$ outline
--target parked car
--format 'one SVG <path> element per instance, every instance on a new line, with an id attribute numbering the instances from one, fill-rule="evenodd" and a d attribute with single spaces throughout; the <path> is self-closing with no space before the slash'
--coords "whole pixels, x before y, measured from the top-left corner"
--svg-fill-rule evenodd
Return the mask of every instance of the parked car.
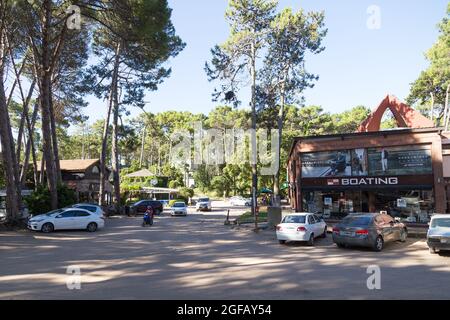
<path id="1" fill-rule="evenodd" d="M 175 202 L 171 208 L 171 213 L 169 213 L 173 216 L 187 216 L 187 207 L 185 203 L 183 202 Z"/>
<path id="2" fill-rule="evenodd" d="M 79 203 L 81 204 L 76 204 L 71 207 L 76 208 L 80 208 L 101 216 L 105 216 L 105 213 L 101 207 L 97 205 L 91 204 L 83 204 Z"/>
<path id="3" fill-rule="evenodd" d="M 251 206 L 252 200 L 250 199 L 239 196 L 235 196 L 235 197 L 230 198 L 230 204 L 233 206 Z"/>
<path id="4" fill-rule="evenodd" d="M 450 216 L 446 214 L 440 214 L 432 216 L 427 236 L 427 241 L 430 252 L 434 254 L 442 250 L 450 250 Z"/>
<path id="5" fill-rule="evenodd" d="M 144 214 L 146 211 L 148 206 L 152 206 L 155 215 L 158 215 L 162 213 L 164 209 L 163 210 L 163 205 L 160 201 L 154 200 L 141 200 L 131 205 L 131 212 L 134 214 Z"/>
<path id="6" fill-rule="evenodd" d="M 386 243 L 396 241 L 405 242 L 408 234 L 406 226 L 399 221 L 395 221 L 392 217 L 386 214 L 374 213 L 361 213 L 349 215 L 333 228 L 333 241 L 338 247 L 357 246 L 369 247 L 376 251 L 382 251 Z"/>
<path id="7" fill-rule="evenodd" d="M 211 211 L 212 209 L 212 207 L 210 199 L 205 197 L 206 198 L 199 198 L 197 202 L 196 203 L 196 210 L 199 211 Z"/>
<path id="8" fill-rule="evenodd" d="M 55 230 L 86 230 L 90 232 L 94 232 L 104 227 L 104 218 L 87 210 L 79 208 L 69 208 L 67 209 L 61 209 L 49 212 L 49 213 L 31 218 L 28 222 L 28 229 L 35 231 L 41 231 L 45 233 L 49 233 Z"/>
<path id="9" fill-rule="evenodd" d="M 282 222 L 277 226 L 276 231 L 277 238 L 280 244 L 284 244 L 287 241 L 298 241 L 307 242 L 309 246 L 314 246 L 314 239 L 318 237 L 326 238 L 327 232 L 327 226 L 323 219 L 311 213 L 298 213 L 286 215 L 283 219 Z"/>

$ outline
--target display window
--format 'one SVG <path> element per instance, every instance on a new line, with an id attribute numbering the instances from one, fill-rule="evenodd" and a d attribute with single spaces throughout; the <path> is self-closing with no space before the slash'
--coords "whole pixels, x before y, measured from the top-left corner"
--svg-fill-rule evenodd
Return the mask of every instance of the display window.
<path id="1" fill-rule="evenodd" d="M 318 214 L 330 219 L 341 219 L 352 213 L 365 212 L 363 213 L 385 211 L 393 217 L 405 222 L 418 223 L 428 223 L 432 214 L 434 213 L 434 207 L 433 190 L 406 190 L 399 189 L 395 190 L 374 190 L 366 191 L 362 190 L 340 191 L 303 191 L 303 207 L 304 211 Z"/>

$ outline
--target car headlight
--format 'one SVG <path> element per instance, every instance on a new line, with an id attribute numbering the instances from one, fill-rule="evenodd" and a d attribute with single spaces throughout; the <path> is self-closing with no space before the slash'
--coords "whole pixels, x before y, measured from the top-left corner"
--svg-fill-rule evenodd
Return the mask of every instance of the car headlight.
<path id="1" fill-rule="evenodd" d="M 45 220 L 46 219 L 40 219 L 36 220 L 30 220 L 31 223 L 39 223 Z"/>

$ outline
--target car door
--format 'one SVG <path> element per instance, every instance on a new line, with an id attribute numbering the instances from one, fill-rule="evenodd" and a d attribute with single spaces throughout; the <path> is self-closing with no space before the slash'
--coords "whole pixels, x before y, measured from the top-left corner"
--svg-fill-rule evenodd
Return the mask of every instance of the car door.
<path id="1" fill-rule="evenodd" d="M 389 224 L 390 228 L 390 241 L 396 241 L 400 239 L 400 231 L 401 231 L 398 224 L 396 224 L 394 219 L 390 216 L 388 215 L 384 215 L 384 219 L 385 219 L 387 224 Z"/>
<path id="2" fill-rule="evenodd" d="M 74 219 L 73 229 L 86 229 L 89 222 L 91 222 L 91 213 L 90 213 L 86 211 L 80 210 L 75 212 Z"/>
<path id="3" fill-rule="evenodd" d="M 392 241 L 393 237 L 393 229 L 389 222 L 389 219 L 387 219 L 388 216 L 383 214 L 376 217 L 378 218 L 380 222 L 379 226 L 381 230 L 383 238 L 385 242 Z"/>
<path id="4" fill-rule="evenodd" d="M 74 218 L 74 211 L 65 211 L 55 217 L 54 222 L 55 231 L 56 230 L 68 230 L 73 228 Z"/>
<path id="5" fill-rule="evenodd" d="M 307 218 L 307 224 L 308 222 L 307 230 L 308 230 L 316 236 L 318 235 L 317 232 L 317 226 L 314 219 L 313 215 L 308 215 Z"/>
<path id="6" fill-rule="evenodd" d="M 324 231 L 326 227 L 326 224 L 324 220 L 320 217 L 316 215 L 313 217 L 315 217 L 318 230 L 320 233 L 321 234 L 323 233 L 323 229 Z"/>

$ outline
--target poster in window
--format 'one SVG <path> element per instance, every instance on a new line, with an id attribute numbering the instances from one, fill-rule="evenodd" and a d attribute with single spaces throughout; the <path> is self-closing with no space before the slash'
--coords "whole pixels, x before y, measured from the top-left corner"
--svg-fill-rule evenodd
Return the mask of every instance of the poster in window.
<path id="1" fill-rule="evenodd" d="M 428 174 L 432 174 L 432 167 L 431 150 L 429 146 L 410 146 L 408 147 L 373 148 L 368 150 L 369 174 L 375 176 L 391 175 Z"/>
<path id="2" fill-rule="evenodd" d="M 351 151 L 351 159 L 352 176 L 367 176 L 368 174 L 367 157 L 367 151 L 368 150 L 360 148 L 362 149 L 355 149 Z"/>
<path id="3" fill-rule="evenodd" d="M 306 153 L 301 155 L 302 167 L 302 177 L 305 178 L 324 177 L 347 176 L 351 176 L 352 169 L 351 168 L 351 155 L 349 150 L 340 150 L 338 151 L 334 151 L 311 153 Z"/>

